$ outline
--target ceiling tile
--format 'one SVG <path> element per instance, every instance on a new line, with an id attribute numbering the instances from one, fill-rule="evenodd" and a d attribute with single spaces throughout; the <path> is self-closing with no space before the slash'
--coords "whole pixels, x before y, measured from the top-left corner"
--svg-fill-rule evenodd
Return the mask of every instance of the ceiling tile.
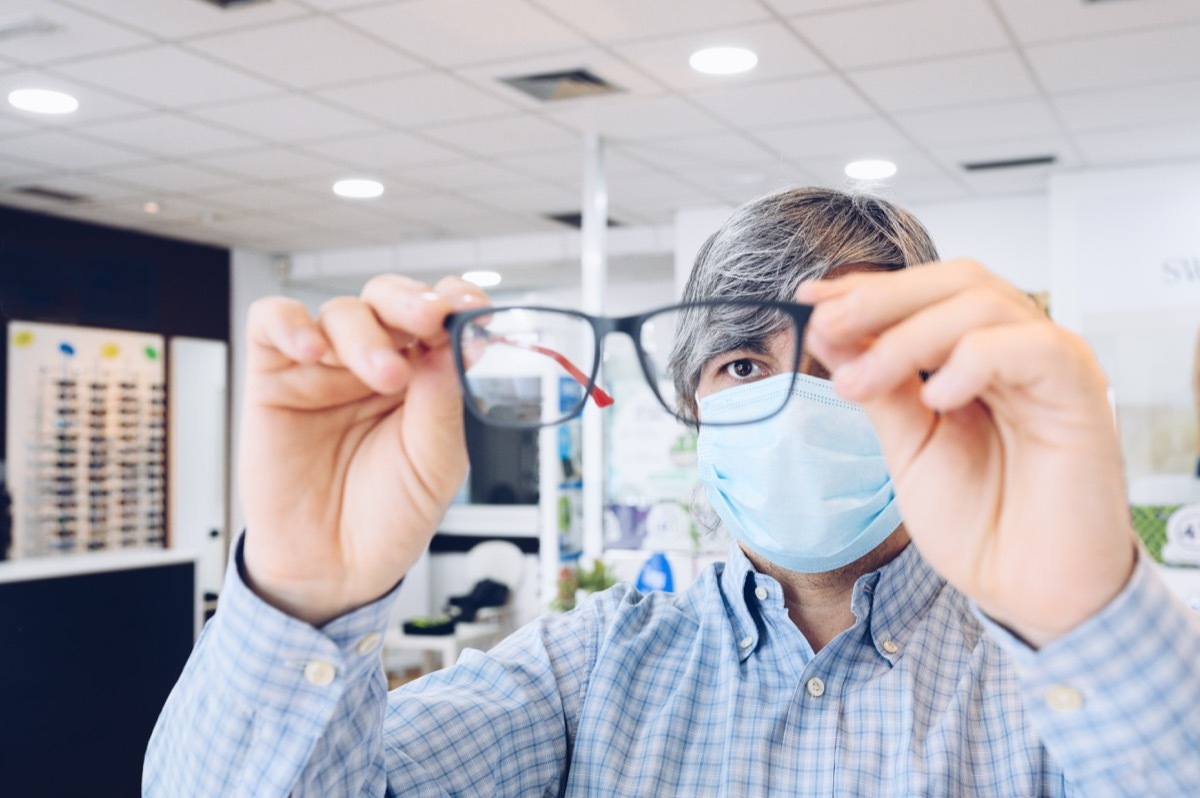
<path id="1" fill-rule="evenodd" d="M 271 0 L 271 2 L 253 3 L 227 11 L 207 2 L 164 2 L 160 0 L 66 0 L 67 4 L 74 3 L 92 13 L 129 28 L 133 28 L 158 38 L 173 39 L 212 33 L 239 27 L 259 26 L 263 24 L 310 14 L 309 10 L 292 0 Z"/>
<path id="2" fill-rule="evenodd" d="M 324 160 L 294 151 L 277 148 L 261 148 L 194 159 L 197 165 L 253 180 L 289 182 L 314 178 L 324 178 L 331 186 L 335 179 L 341 177 L 344 170 Z"/>
<path id="3" fill-rule="evenodd" d="M 496 211 L 473 201 L 474 193 L 470 199 L 458 195 L 424 190 L 417 192 L 389 192 L 379 199 L 379 211 L 383 213 L 429 225 L 439 225 L 452 222 L 459 223 L 478 213 L 490 214 Z"/>
<path id="4" fill-rule="evenodd" d="M 1095 88 L 1106 88 L 1200 76 L 1200 24 L 1084 40 L 1026 47 L 1028 58 L 1046 89 L 1053 93 Z"/>
<path id="5" fill-rule="evenodd" d="M 1048 103 L 1042 100 L 1017 101 L 978 106 L 896 114 L 894 118 L 897 123 L 925 145 L 938 145 L 1012 138 L 1059 135 L 1063 132 Z"/>
<path id="6" fill-rule="evenodd" d="M 540 5 L 592 39 L 609 43 L 633 39 L 676 34 L 688 31 L 724 28 L 766 19 L 770 15 L 755 0 L 689 0 L 685 3 L 675 2 L 648 2 L 644 0 L 534 0 Z"/>
<path id="7" fill-rule="evenodd" d="M 345 112 L 325 103 L 300 95 L 288 95 L 195 110 L 193 115 L 269 142 L 284 142 L 291 143 L 315 140 L 376 130 L 378 126 L 359 116 Z"/>
<path id="8" fill-rule="evenodd" d="M 151 192 L 158 192 L 171 194 L 188 193 L 230 184 L 234 180 L 228 176 L 191 167 L 181 163 L 167 162 L 159 162 L 129 167 L 106 169 L 100 173 L 103 177 L 135 186 Z"/>
<path id="9" fill-rule="evenodd" d="M 19 88 L 39 88 L 65 92 L 75 97 L 79 102 L 79 108 L 71 114 L 52 116 L 22 111 L 4 102 L 0 115 L 23 119 L 42 126 L 65 127 L 81 127 L 97 121 L 141 114 L 149 110 L 146 105 L 117 97 L 108 92 L 54 75 L 44 70 L 22 69 L 0 74 L 0 96 L 6 96 L 12 91 Z"/>
<path id="10" fill-rule="evenodd" d="M 427 73 L 330 89 L 320 92 L 321 96 L 342 106 L 405 128 L 414 128 L 431 124 L 500 115 L 513 110 L 512 106 L 459 80 L 438 73 Z"/>
<path id="11" fill-rule="evenodd" d="M 60 170 L 84 170 L 144 160 L 144 156 L 123 148 L 86 139 L 68 132 L 42 130 L 34 133 L 0 139 L 0 156 L 7 158 L 24 161 Z"/>
<path id="12" fill-rule="evenodd" d="M 438 225 L 446 235 L 454 237 L 476 238 L 523 233 L 528 233 L 535 229 L 531 221 L 519 215 L 498 213 L 490 213 L 483 211 L 469 217 L 465 217 L 455 220 L 449 220 Z M 543 229 L 547 229 L 550 223 L 545 223 Z"/>
<path id="13" fill-rule="evenodd" d="M 48 178 L 58 170 L 52 167 L 20 161 L 14 161 L 4 157 L 5 153 L 0 143 L 0 183 L 8 185 L 23 185 L 36 178 L 40 181 L 43 177 Z"/>
<path id="14" fill-rule="evenodd" d="M 563 148 L 581 142 L 580 136 L 574 131 L 570 131 L 530 114 L 523 114 L 445 126 L 424 128 L 423 134 L 440 143 L 474 155 L 487 157 L 522 154 L 540 150 Z"/>
<path id="15" fill-rule="evenodd" d="M 227 101 L 268 94 L 276 90 L 272 85 L 172 46 L 157 46 L 151 48 L 68 63 L 56 67 L 55 71 L 84 83 L 107 89 L 149 104 L 172 108 L 178 108 L 207 103 Z"/>
<path id="16" fill-rule="evenodd" d="M 405 180 L 443 191 L 473 190 L 498 186 L 510 186 L 519 184 L 527 180 L 519 173 L 502 167 L 484 160 L 461 159 L 456 161 L 438 164 L 406 166 L 396 169 L 391 172 Z"/>
<path id="17" fill-rule="evenodd" d="M 705 166 L 742 167 L 770 165 L 779 161 L 778 155 L 754 142 L 751 138 L 737 134 L 717 134 L 692 138 L 681 138 L 662 141 L 631 144 L 622 149 L 627 152 L 659 167 L 674 170 L 685 170 Z"/>
<path id="18" fill-rule="evenodd" d="M 615 217 L 619 218 L 618 209 L 628 208 L 636 210 L 655 206 L 669 210 L 690 205 L 703 205 L 711 203 L 716 197 L 672 175 L 647 170 L 638 174 L 613 175 L 608 181 L 609 202 Z"/>
<path id="19" fill-rule="evenodd" d="M 19 62 L 47 64 L 66 59 L 143 46 L 151 42 L 146 37 L 98 18 L 93 14 L 81 12 L 47 0 L 21 0 L 14 9 L 10 3 L 4 16 L 12 12 L 32 14 L 53 24 L 57 29 L 47 33 L 8 37 L 0 40 L 0 54 Z"/>
<path id="20" fill-rule="evenodd" d="M 612 50 L 640 69 L 652 75 L 662 84 L 672 89 L 685 90 L 733 86 L 776 78 L 827 72 L 825 64 L 782 23 L 774 22 L 616 45 Z M 690 55 L 697 50 L 715 46 L 735 46 L 748 48 L 758 55 L 758 63 L 751 71 L 738 75 L 707 75 L 692 69 L 689 64 Z"/>
<path id="21" fill-rule="evenodd" d="M 856 84 L 881 108 L 894 111 L 928 109 L 1038 96 L 1038 89 L 1021 60 L 1014 53 L 993 53 L 856 71 L 850 74 L 850 81 Z"/>
<path id="22" fill-rule="evenodd" d="M 505 212 L 532 213 L 543 215 L 578 211 L 581 203 L 581 198 L 579 194 L 558 187 L 529 183 L 518 186 L 496 188 L 471 192 L 471 199 L 485 204 L 498 211 Z"/>
<path id="23" fill-rule="evenodd" d="M 1119 89 L 1055 96 L 1052 100 L 1062 118 L 1071 129 L 1079 131 L 1137 127 L 1141 125 L 1180 121 L 1200 118 L 1200 81 L 1165 82 Z"/>
<path id="24" fill-rule="evenodd" d="M 462 155 L 416 136 L 398 130 L 364 136 L 340 136 L 325 141 L 305 143 L 304 150 L 343 164 L 386 171 L 412 165 L 445 162 L 460 159 Z"/>
<path id="25" fill-rule="evenodd" d="M 293 185 L 274 186 L 240 183 L 208 190 L 201 189 L 195 192 L 193 196 L 215 207 L 224 207 L 246 211 L 277 213 L 281 211 L 313 204 L 314 200 L 311 190 L 298 188 Z"/>
<path id="26" fill-rule="evenodd" d="M 244 70 L 298 89 L 311 89 L 329 85 L 390 76 L 420 69 L 420 64 L 354 29 L 327 18 L 307 18 L 190 41 L 188 46 Z"/>
<path id="27" fill-rule="evenodd" d="M 841 70 L 978 52 L 1009 46 L 1009 39 L 994 13 L 984 0 L 911 0 L 904 2 L 799 18 L 792 21 L 808 42 L 831 59 Z"/>
<path id="28" fill-rule="evenodd" d="M 813 122 L 869 115 L 873 113 L 872 107 L 840 77 L 829 75 L 739 86 L 713 90 L 696 91 L 692 95 L 695 101 L 735 126 L 747 129 L 796 125 Z"/>
<path id="29" fill-rule="evenodd" d="M 636 140 L 707 133 L 723 129 L 722 123 L 675 95 L 650 98 L 611 98 L 547 112 L 549 116 L 580 131 L 596 130 L 601 134 L 617 140 Z"/>
<path id="30" fill-rule="evenodd" d="M 549 15 L 522 0 L 409 0 L 405 2 L 343 12 L 341 17 L 355 26 L 439 66 L 458 66 L 528 54 L 580 47 L 587 43 L 583 38 Z"/>
<path id="31" fill-rule="evenodd" d="M 1141 0 L 1137 2 L 1102 2 L 1082 3 L 1077 0 L 993 0 L 1019 40 L 1026 43 L 1034 43 L 1086 37 L 1109 33 L 1118 33 L 1144 28 L 1172 26 L 1190 22 L 1200 22 L 1200 5 L 1193 0 Z"/>
<path id="32" fill-rule="evenodd" d="M 1188 159 L 1200 156 L 1200 120 L 1184 123 L 1140 127 L 1135 129 L 1100 131 L 1076 134 L 1075 140 L 1089 164 L 1111 164 Z"/>
<path id="33" fill-rule="evenodd" d="M 758 132 L 755 136 L 786 158 L 799 160 L 830 156 L 848 161 L 863 158 L 887 157 L 889 153 L 912 150 L 912 145 L 893 125 L 879 118 L 869 118 L 864 120 L 845 121 Z"/>
<path id="34" fill-rule="evenodd" d="M 847 6 L 862 7 L 872 7 L 902 2 L 906 0 L 763 0 L 766 5 L 774 9 L 779 13 L 787 16 L 845 10 Z"/>
<path id="35" fill-rule="evenodd" d="M 86 136 L 157 155 L 172 157 L 192 156 L 247 147 L 254 142 L 246 138 L 211 126 L 175 115 L 163 113 L 158 115 L 141 117 L 92 125 L 86 129 Z"/>

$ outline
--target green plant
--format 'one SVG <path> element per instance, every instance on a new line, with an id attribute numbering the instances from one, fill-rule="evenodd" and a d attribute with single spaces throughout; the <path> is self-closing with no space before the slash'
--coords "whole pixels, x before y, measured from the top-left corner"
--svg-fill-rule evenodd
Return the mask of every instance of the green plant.
<path id="1" fill-rule="evenodd" d="M 595 559 L 588 570 L 565 565 L 561 571 L 557 583 L 557 595 L 550 605 L 551 609 L 564 612 L 575 609 L 577 591 L 582 590 L 588 593 L 604 590 L 614 585 L 619 581 L 610 567 L 601 560 Z"/>

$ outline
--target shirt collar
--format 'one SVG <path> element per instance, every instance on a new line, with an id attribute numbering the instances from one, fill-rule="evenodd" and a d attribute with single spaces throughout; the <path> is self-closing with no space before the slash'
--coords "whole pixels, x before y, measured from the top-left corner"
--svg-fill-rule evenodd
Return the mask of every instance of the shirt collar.
<path id="1" fill-rule="evenodd" d="M 851 598 L 852 609 L 860 621 L 868 623 L 873 644 L 881 657 L 894 664 L 903 654 L 905 646 L 930 604 L 946 583 L 927 563 L 914 545 L 910 544 L 892 560 L 877 570 L 859 577 L 854 586 Z M 732 630 L 739 660 L 745 661 L 757 647 L 760 635 L 760 624 L 757 619 L 759 607 L 784 604 L 782 588 L 774 578 L 758 573 L 735 540 L 720 575 L 720 589 Z"/>

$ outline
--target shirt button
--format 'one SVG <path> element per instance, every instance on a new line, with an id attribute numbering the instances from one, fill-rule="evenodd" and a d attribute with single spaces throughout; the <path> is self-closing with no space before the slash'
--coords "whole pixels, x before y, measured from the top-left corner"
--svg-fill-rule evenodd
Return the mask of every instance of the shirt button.
<path id="1" fill-rule="evenodd" d="M 371 653 L 378 647 L 382 639 L 382 634 L 376 631 L 368 634 L 357 643 L 356 650 L 359 654 L 364 655 Z"/>
<path id="2" fill-rule="evenodd" d="M 311 684 L 317 686 L 325 686 L 331 683 L 335 679 L 336 671 L 331 663 L 321 660 L 313 660 L 306 665 L 304 671 L 304 677 Z"/>
<path id="3" fill-rule="evenodd" d="M 1044 696 L 1047 703 L 1051 708 L 1061 712 L 1073 712 L 1081 709 L 1084 703 L 1084 697 L 1080 691 L 1068 685 L 1058 684 L 1047 689 Z"/>
<path id="4" fill-rule="evenodd" d="M 889 640 L 882 642 L 882 647 L 886 653 L 891 654 L 895 654 L 899 651 L 899 647 L 894 641 Z"/>
<path id="5" fill-rule="evenodd" d="M 764 587 L 757 587 L 755 591 L 756 597 L 760 600 L 766 600 L 768 596 L 768 590 Z"/>
<path id="6" fill-rule="evenodd" d="M 825 686 L 822 680 L 817 677 L 813 677 L 808 680 L 806 687 L 807 691 L 812 697 L 817 698 L 821 697 L 825 691 Z"/>
<path id="7" fill-rule="evenodd" d="M 753 641 L 751 637 L 744 637 L 738 644 L 741 649 L 747 649 L 752 645 Z"/>

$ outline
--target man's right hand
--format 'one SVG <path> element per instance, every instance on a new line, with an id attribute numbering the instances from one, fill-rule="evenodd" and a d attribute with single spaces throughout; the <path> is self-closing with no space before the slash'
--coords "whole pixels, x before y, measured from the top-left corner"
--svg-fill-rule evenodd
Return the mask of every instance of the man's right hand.
<path id="1" fill-rule="evenodd" d="M 444 321 L 449 312 L 486 306 L 488 299 L 474 284 L 446 277 L 434 287 L 394 274 L 372 278 L 359 297 L 340 297 L 325 303 L 314 320 L 300 302 L 278 297 L 260 300 L 251 307 L 248 323 L 248 369 L 239 448 L 239 486 L 247 525 L 243 573 L 252 589 L 278 608 L 317 627 L 388 592 L 422 554 L 465 475 L 467 466 L 461 396 Z"/>

